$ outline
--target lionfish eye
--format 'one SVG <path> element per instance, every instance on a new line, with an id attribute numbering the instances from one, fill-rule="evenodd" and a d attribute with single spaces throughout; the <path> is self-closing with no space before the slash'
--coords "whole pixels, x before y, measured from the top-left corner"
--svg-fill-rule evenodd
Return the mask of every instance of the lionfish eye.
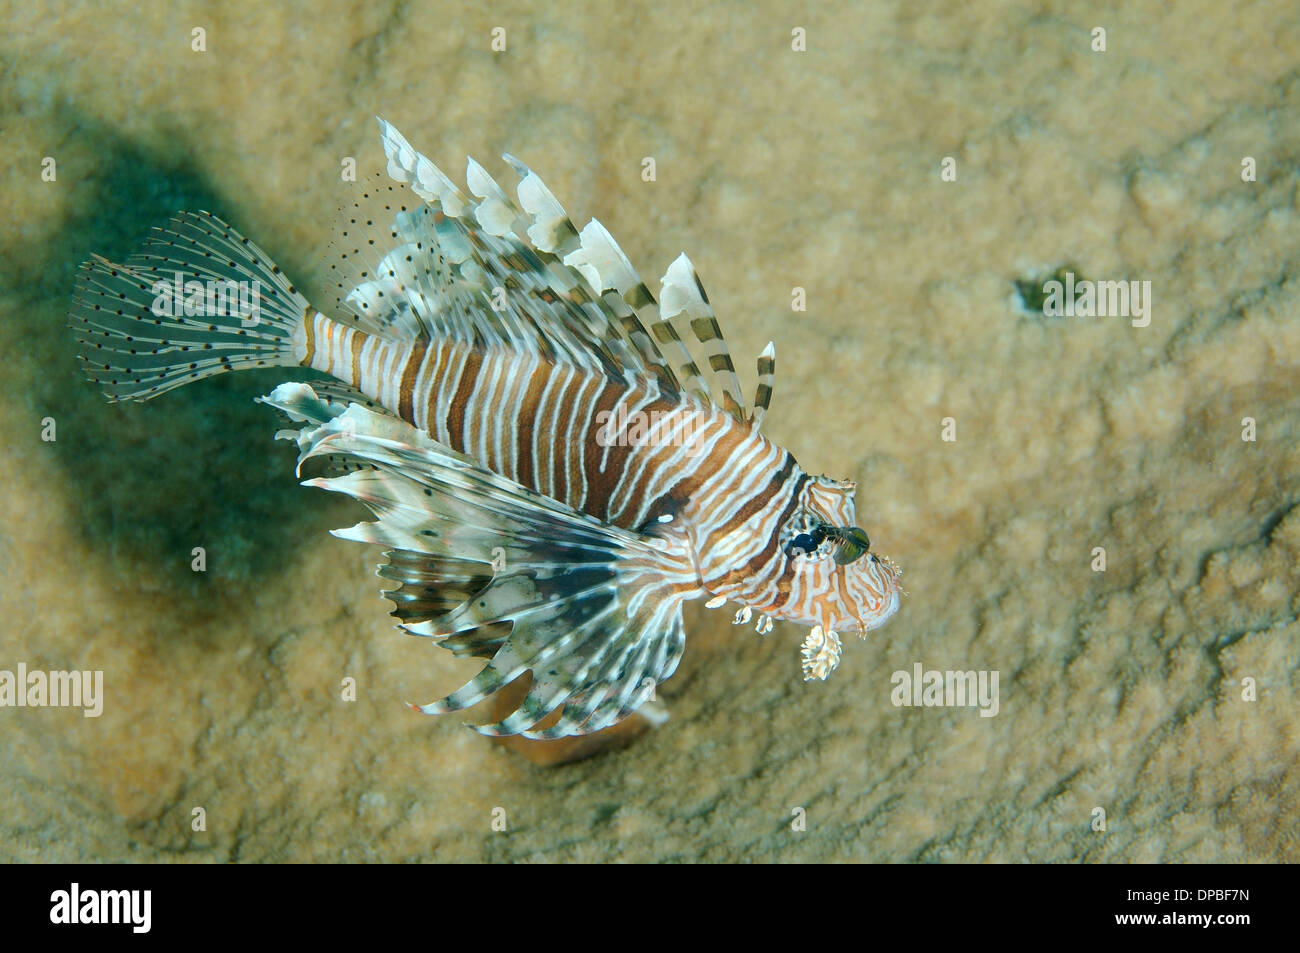
<path id="1" fill-rule="evenodd" d="M 825 534 L 835 540 L 837 544 L 834 555 L 837 564 L 846 565 L 853 562 L 869 551 L 870 543 L 868 536 L 863 530 L 857 527 L 831 528 Z"/>
<path id="2" fill-rule="evenodd" d="M 813 555 L 817 553 L 825 539 L 834 535 L 834 529 L 817 523 L 808 532 L 796 534 L 786 546 L 786 556 L 792 558 L 798 555 Z"/>
<path id="3" fill-rule="evenodd" d="M 787 557 L 793 557 L 797 555 L 810 555 L 818 549 L 820 542 L 813 535 L 806 533 L 800 533 L 793 537 L 787 545 L 786 550 Z"/>

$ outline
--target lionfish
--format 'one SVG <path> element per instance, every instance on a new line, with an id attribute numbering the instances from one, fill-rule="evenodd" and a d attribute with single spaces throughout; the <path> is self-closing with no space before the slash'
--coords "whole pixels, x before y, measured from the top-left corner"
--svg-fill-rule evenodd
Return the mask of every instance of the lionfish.
<path id="1" fill-rule="evenodd" d="M 344 214 L 337 240 L 338 315 L 317 311 L 260 248 L 210 212 L 181 212 L 121 265 L 96 256 L 81 266 L 70 321 L 78 336 L 84 370 L 111 400 L 145 400 L 195 380 L 246 367 L 308 367 L 333 379 L 281 384 L 262 400 L 301 426 L 276 435 L 297 441 L 300 465 L 320 457 L 324 474 L 302 482 L 357 498 L 375 518 L 334 535 L 391 547 L 377 574 L 397 585 L 384 593 L 402 630 L 434 639 L 457 656 L 488 659 L 478 675 L 443 699 L 412 708 L 432 715 L 466 709 L 530 671 L 532 683 L 519 705 L 497 723 L 471 726 L 481 733 L 549 739 L 598 731 L 636 711 L 675 670 L 684 650 L 683 603 L 705 597 L 708 608 L 737 603 L 736 625 L 755 617 L 760 635 L 777 619 L 812 627 L 801 649 L 804 678 L 824 679 L 840 662 L 842 631 L 864 633 L 885 623 L 900 607 L 900 570 L 855 525 L 854 484 L 809 474 L 759 431 L 773 394 L 774 352 L 770 342 L 759 358 L 757 396 L 747 408 L 720 327 L 690 260 L 683 254 L 667 268 L 658 302 L 605 228 L 594 219 L 579 231 L 537 174 L 509 154 L 503 158 L 518 176 L 515 202 L 471 157 L 466 173 L 470 198 L 381 118 L 387 169 Z"/>

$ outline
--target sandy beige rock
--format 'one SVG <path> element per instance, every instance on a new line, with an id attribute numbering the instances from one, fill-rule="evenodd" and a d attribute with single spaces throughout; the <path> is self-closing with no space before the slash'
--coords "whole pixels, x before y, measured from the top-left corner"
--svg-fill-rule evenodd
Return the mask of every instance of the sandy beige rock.
<path id="1" fill-rule="evenodd" d="M 271 6 L 235 2 L 208 16 L 186 6 L 108 13 L 102 5 L 6 6 L 0 178 L 7 214 L 0 236 L 0 347 L 6 355 L 0 435 L 0 666 L 103 669 L 107 699 L 100 719 L 62 710 L 0 709 L 0 856 L 14 860 L 655 860 L 1298 861 L 1297 558 L 1300 553 L 1300 179 L 1300 23 L 1283 0 L 1243 8 L 1143 0 L 1108 22 L 1006 2 L 917 8 L 825 3 L 792 21 L 781 5 L 499 5 L 438 16 L 416 5 L 340 7 L 304 22 Z M 234 375 L 139 406 L 108 406 L 80 379 L 62 317 L 77 263 L 93 251 L 119 257 L 176 207 L 210 208 L 249 233 L 311 292 L 327 288 L 325 249 L 344 156 L 375 162 L 377 111 L 458 177 L 465 152 L 501 173 L 494 156 L 509 149 L 538 170 L 576 218 L 598 215 L 651 280 L 683 249 L 696 263 L 744 372 L 769 338 L 777 343 L 778 385 L 767 429 L 811 470 L 858 479 L 861 524 L 906 571 L 903 611 L 866 643 L 846 642 L 843 665 L 825 685 L 799 681 L 799 631 L 780 625 L 765 638 L 693 609 L 686 659 L 661 692 L 673 718 L 618 752 L 544 769 L 459 727 L 402 708 L 452 690 L 475 668 L 393 631 L 372 570 L 379 554 L 326 535 L 361 512 L 294 483 L 291 449 L 270 439 L 279 421 L 252 401 L 282 375 Z M 1090 278 L 1151 280 L 1155 310 L 1146 329 L 1119 318 L 1047 318 L 1017 309 L 1015 285 L 1070 263 Z M 1000 712 L 893 706 L 891 674 L 925 668 L 1000 672 Z M 1107 27 L 1108 52 L 1091 52 L 1089 30 Z M 507 28 L 507 52 L 489 51 L 491 27 Z M 192 547 L 208 549 L 208 572 L 190 572 Z M 808 312 L 790 312 L 792 287 L 807 290 Z M 808 52 L 790 50 L 793 27 L 807 28 Z M 206 28 L 207 53 L 191 52 L 191 29 Z M 944 156 L 957 160 L 957 182 L 939 181 Z M 40 180 L 42 157 L 57 159 L 57 182 Z M 1243 156 L 1258 162 L 1258 182 L 1240 180 Z M 643 157 L 657 159 L 657 182 L 641 181 Z M 942 418 L 955 418 L 957 442 L 940 440 Z M 44 417 L 57 421 L 57 442 L 39 439 Z M 342 679 L 356 679 L 357 701 L 342 701 Z"/>

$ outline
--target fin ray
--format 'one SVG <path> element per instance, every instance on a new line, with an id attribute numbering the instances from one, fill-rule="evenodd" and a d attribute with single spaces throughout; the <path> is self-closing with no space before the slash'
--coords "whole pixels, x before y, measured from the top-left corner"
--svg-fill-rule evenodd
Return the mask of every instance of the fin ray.
<path id="1" fill-rule="evenodd" d="M 417 218 L 418 227 L 403 236 L 407 250 L 416 234 L 422 243 L 411 271 L 429 276 L 414 307 L 431 334 L 448 334 L 537 353 L 586 369 L 655 380 L 664 393 L 689 396 L 706 404 L 714 403 L 742 421 L 748 416 L 724 337 L 690 262 L 682 255 L 665 274 L 664 288 L 670 307 L 662 308 L 609 232 L 594 218 L 579 231 L 538 175 L 512 155 L 504 158 L 520 178 L 515 188 L 517 203 L 473 158 L 468 161 L 466 177 L 470 199 L 435 165 L 415 150 L 391 124 L 379 119 L 389 176 L 409 186 L 431 215 Z M 703 373 L 688 340 L 701 347 L 709 373 Z M 441 325 L 432 315 L 446 314 Z"/>
<path id="2" fill-rule="evenodd" d="M 101 386 L 110 400 L 145 400 L 194 380 L 241 368 L 296 365 L 294 337 L 308 308 L 307 301 L 263 251 L 216 216 L 206 212 L 182 212 L 153 233 L 139 251 L 119 265 L 96 255 L 81 265 L 68 320 L 81 345 L 80 356 L 87 377 Z"/>

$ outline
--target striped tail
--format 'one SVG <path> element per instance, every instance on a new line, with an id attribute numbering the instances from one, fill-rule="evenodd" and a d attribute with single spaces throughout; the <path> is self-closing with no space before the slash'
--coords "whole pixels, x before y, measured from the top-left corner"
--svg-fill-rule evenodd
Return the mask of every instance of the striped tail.
<path id="1" fill-rule="evenodd" d="M 145 400 L 192 381 L 241 368 L 297 365 L 293 338 L 300 335 L 309 304 L 263 251 L 217 217 L 202 211 L 181 213 L 165 226 L 158 228 L 141 249 L 121 265 L 96 256 L 81 265 L 69 321 L 81 345 L 80 357 L 88 377 L 100 385 L 109 400 Z"/>

